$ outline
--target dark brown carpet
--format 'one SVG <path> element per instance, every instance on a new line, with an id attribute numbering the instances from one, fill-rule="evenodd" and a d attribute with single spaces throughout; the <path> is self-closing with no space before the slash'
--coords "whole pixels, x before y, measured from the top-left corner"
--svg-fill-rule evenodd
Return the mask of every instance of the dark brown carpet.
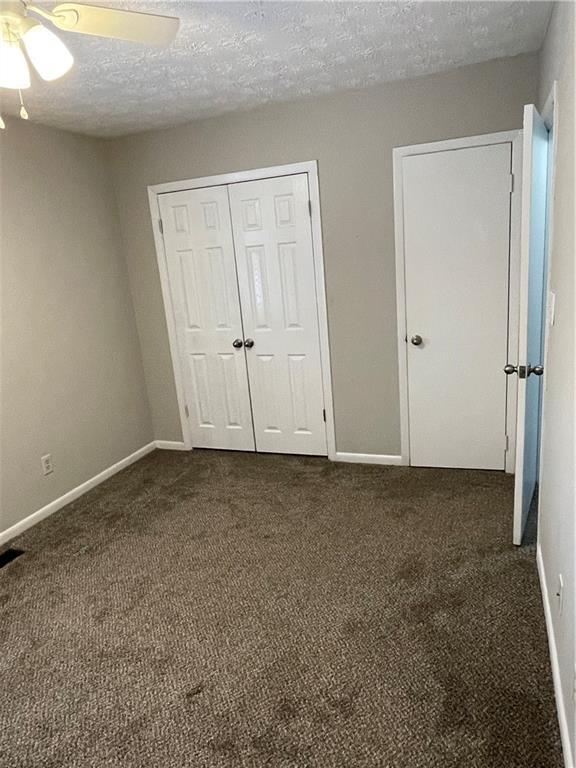
<path id="1" fill-rule="evenodd" d="M 533 551 L 510 546 L 512 479 L 498 473 L 332 464 L 324 459 L 200 451 L 191 454 L 156 452 L 12 542 L 27 552 L 0 571 L 1 768 L 110 768 L 213 768 L 273 766 L 279 768 L 559 768 L 561 761 L 542 610 Z"/>

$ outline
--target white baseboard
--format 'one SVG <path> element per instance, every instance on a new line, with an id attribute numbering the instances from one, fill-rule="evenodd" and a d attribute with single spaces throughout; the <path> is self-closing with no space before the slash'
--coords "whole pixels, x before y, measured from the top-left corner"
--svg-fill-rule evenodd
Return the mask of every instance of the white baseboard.
<path id="1" fill-rule="evenodd" d="M 25 518 L 4 531 L 0 532 L 0 545 L 12 539 L 76 499 L 104 481 L 140 459 L 155 449 L 157 444 L 151 442 L 101 472 Z"/>
<path id="2" fill-rule="evenodd" d="M 154 444 L 157 449 L 166 450 L 190 451 L 193 449 L 187 446 L 184 442 L 178 441 L 174 441 L 156 440 Z"/>
<path id="3" fill-rule="evenodd" d="M 559 724 L 564 757 L 565 768 L 574 768 L 574 758 L 572 754 L 570 731 L 564 701 L 558 656 L 551 610 L 550 598 L 540 544 L 537 544 L 537 565 L 543 601 L 548 638 L 553 680 Z"/>
<path id="4" fill-rule="evenodd" d="M 386 465 L 402 465 L 402 457 L 399 455 L 391 455 L 369 454 L 358 453 L 336 452 L 335 455 L 334 460 L 338 462 L 373 464 Z"/>

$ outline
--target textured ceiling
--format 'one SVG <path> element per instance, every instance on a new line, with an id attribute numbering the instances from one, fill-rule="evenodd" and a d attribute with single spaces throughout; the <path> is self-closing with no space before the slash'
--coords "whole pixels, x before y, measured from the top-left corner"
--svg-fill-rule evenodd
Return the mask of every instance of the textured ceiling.
<path id="1" fill-rule="evenodd" d="M 550 3 L 532 2 L 309 2 L 195 2 L 184 0 L 123 0 L 98 4 L 179 16 L 182 24 L 177 38 L 168 49 L 159 50 L 130 43 L 59 32 L 74 54 L 76 65 L 66 77 L 50 84 L 36 79 L 24 96 L 32 121 L 93 135 L 113 136 L 162 127 L 279 100 L 297 99 L 340 90 L 362 88 L 381 82 L 437 72 L 480 61 L 537 50 L 543 39 L 551 8 Z M 2 91 L 2 112 L 12 114 L 17 106 L 15 93 Z"/>

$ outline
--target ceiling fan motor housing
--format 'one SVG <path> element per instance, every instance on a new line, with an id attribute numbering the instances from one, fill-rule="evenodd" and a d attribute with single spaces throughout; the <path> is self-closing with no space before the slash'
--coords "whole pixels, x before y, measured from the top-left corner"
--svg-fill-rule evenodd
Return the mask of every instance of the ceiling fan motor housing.
<path id="1" fill-rule="evenodd" d="M 14 26 L 17 30 L 26 16 L 26 5 L 20 0 L 5 0 L 0 5 L 0 22 L 4 25 Z"/>

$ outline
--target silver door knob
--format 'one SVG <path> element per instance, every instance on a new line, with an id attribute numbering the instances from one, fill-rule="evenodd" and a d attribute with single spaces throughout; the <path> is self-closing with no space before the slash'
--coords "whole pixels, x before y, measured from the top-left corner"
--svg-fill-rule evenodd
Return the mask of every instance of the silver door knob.
<path id="1" fill-rule="evenodd" d="M 237 338 L 232 342 L 232 346 L 237 349 L 242 348 L 243 344 L 243 340 L 239 338 Z"/>
<path id="2" fill-rule="evenodd" d="M 518 372 L 518 367 L 511 364 L 508 364 L 504 366 L 503 370 L 507 376 Z"/>
<path id="3" fill-rule="evenodd" d="M 416 334 L 411 337 L 411 343 L 416 346 L 418 346 L 422 344 L 422 338 L 420 335 Z"/>
<path id="4" fill-rule="evenodd" d="M 544 367 L 541 365 L 537 365 L 535 366 L 528 366 L 528 376 L 532 374 L 539 376 L 542 376 L 544 371 Z"/>
<path id="5" fill-rule="evenodd" d="M 244 342 L 244 346 L 247 348 L 251 348 L 253 347 L 255 342 L 254 341 L 253 339 L 247 338 Z"/>

